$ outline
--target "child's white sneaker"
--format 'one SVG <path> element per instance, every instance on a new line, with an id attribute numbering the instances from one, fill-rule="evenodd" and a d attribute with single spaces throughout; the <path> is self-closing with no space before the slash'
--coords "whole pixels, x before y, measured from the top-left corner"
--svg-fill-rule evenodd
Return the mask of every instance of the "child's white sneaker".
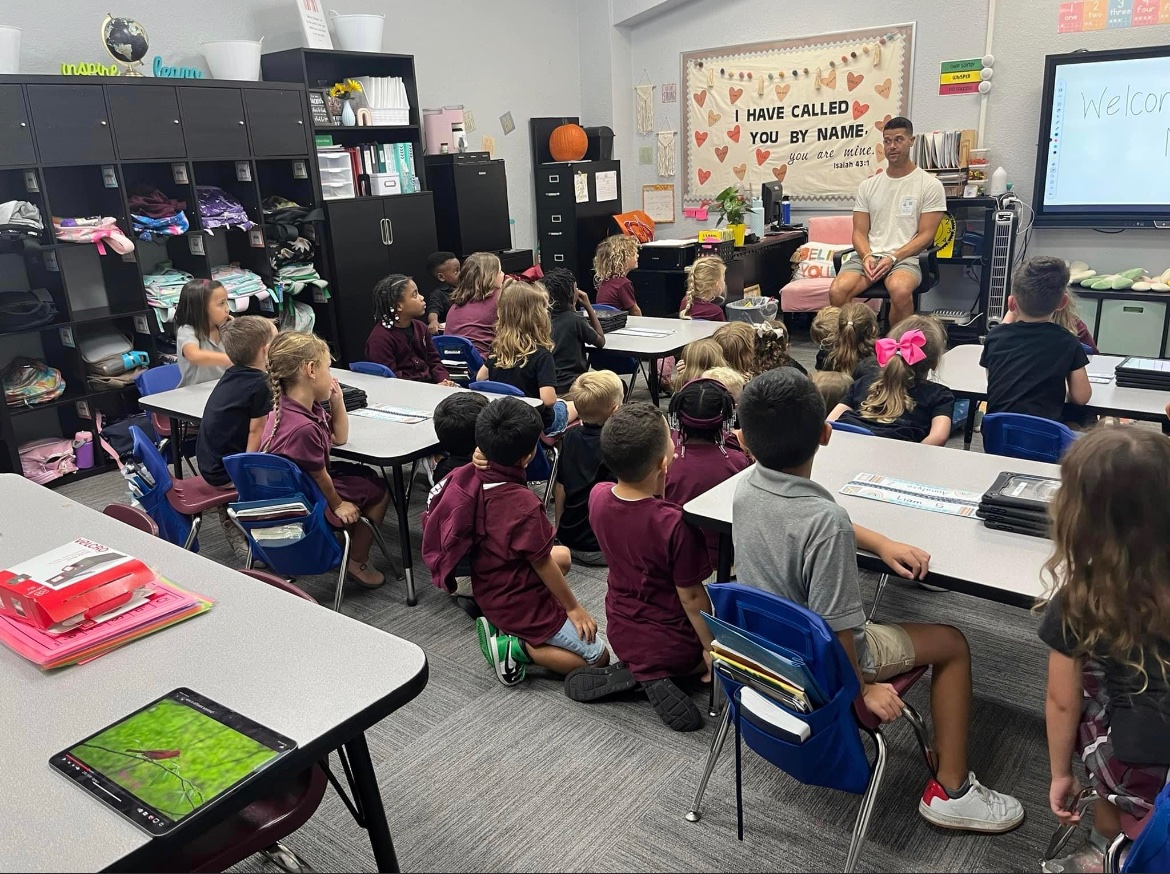
<path id="1" fill-rule="evenodd" d="M 1003 833 L 1013 830 L 1021 824 L 1024 818 L 1024 810 L 1019 801 L 1013 797 L 984 787 L 977 779 L 972 771 L 968 773 L 968 790 L 959 798 L 951 798 L 945 789 L 934 779 L 928 781 L 919 805 L 919 812 L 929 822 L 943 828 L 989 833 Z"/>

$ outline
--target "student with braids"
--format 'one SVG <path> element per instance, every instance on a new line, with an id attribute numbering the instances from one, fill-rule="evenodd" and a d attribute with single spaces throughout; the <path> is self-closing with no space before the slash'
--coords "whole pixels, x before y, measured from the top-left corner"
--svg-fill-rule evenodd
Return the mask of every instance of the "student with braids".
<path id="1" fill-rule="evenodd" d="M 363 516 L 375 525 L 381 525 L 390 500 L 383 482 L 364 466 L 330 461 L 330 448 L 348 441 L 349 424 L 341 389 L 330 373 L 330 352 L 325 342 L 313 334 L 289 332 L 277 335 L 268 349 L 268 377 L 274 405 L 262 437 L 260 450 L 282 456 L 297 464 L 314 480 L 322 492 L 332 513 L 351 530 L 351 548 L 347 574 L 364 588 L 376 588 L 384 583 L 384 576 L 370 564 L 371 531 L 358 523 Z"/>
<path id="2" fill-rule="evenodd" d="M 840 421 L 865 428 L 879 436 L 940 446 L 945 445 L 950 435 L 955 399 L 948 387 L 929 379 L 930 372 L 937 368 L 946 348 L 946 333 L 941 323 L 932 316 L 914 315 L 895 325 L 888 337 L 877 341 L 876 352 L 879 371 L 869 373 L 855 380 L 843 399 L 829 414 L 829 421 Z"/>
<path id="3" fill-rule="evenodd" d="M 731 392 L 717 379 L 704 377 L 691 380 L 670 398 L 669 417 L 675 449 L 675 458 L 667 471 L 663 496 L 669 502 L 681 506 L 749 466 L 750 462 L 734 440 L 729 440 L 735 420 L 735 403 Z M 712 568 L 718 565 L 718 534 L 711 531 L 703 531 Z"/>
<path id="4" fill-rule="evenodd" d="M 391 274 L 377 283 L 373 290 L 374 316 L 375 324 L 366 342 L 365 351 L 366 360 L 388 366 L 399 379 L 455 386 L 442 363 L 426 326 L 421 320 L 427 305 L 413 279 L 402 274 Z"/>
<path id="5" fill-rule="evenodd" d="M 866 372 L 874 369 L 874 345 L 878 337 L 878 323 L 873 310 L 866 304 L 859 302 L 850 302 L 841 307 L 837 314 L 837 327 L 823 358 L 818 352 L 816 368 L 820 370 L 838 371 L 850 374 L 855 379 L 859 378 Z"/>
<path id="6" fill-rule="evenodd" d="M 680 318 L 725 322 L 726 317 L 721 306 L 713 301 L 725 293 L 726 266 L 720 257 L 712 256 L 705 256 L 696 259 L 687 270 L 686 290 L 679 315 Z"/>

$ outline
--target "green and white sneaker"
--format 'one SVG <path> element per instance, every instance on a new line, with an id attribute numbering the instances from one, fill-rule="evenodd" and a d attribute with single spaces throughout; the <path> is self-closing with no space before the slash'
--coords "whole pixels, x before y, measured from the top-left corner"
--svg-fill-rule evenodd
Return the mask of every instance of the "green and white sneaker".
<path id="1" fill-rule="evenodd" d="M 476 619 L 478 637 L 481 650 L 485 658 L 492 666 L 500 682 L 510 686 L 522 682 L 526 677 L 526 664 L 531 661 L 524 649 L 523 644 L 517 637 L 501 633 L 483 616 Z"/>

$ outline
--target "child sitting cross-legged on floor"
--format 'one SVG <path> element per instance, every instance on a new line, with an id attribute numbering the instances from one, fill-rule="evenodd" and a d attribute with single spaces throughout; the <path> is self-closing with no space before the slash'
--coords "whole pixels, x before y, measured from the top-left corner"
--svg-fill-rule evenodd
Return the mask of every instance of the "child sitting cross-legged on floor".
<path id="1" fill-rule="evenodd" d="M 475 600 L 483 614 L 476 622 L 482 653 L 504 685 L 521 683 L 531 662 L 563 675 L 583 666 L 608 664 L 609 653 L 598 638 L 596 621 L 576 600 L 564 577 L 571 564 L 568 548 L 553 545 L 554 532 L 539 498 L 527 487 L 525 469 L 537 450 L 543 423 L 535 408 L 517 397 L 504 397 L 483 409 L 476 421 L 476 444 L 488 462 L 485 470 L 469 464 L 456 470 L 432 489 L 423 518 L 422 554 L 437 585 L 450 589 L 457 564 L 469 553 Z"/>
<path id="2" fill-rule="evenodd" d="M 620 662 L 609 668 L 580 669 L 566 678 L 566 691 L 577 700 L 593 700 L 640 684 L 657 713 L 670 728 L 680 731 L 697 730 L 703 723 L 693 698 L 675 682 L 675 678 L 710 677 L 708 653 L 712 637 L 700 613 L 712 611 L 703 582 L 712 571 L 702 533 L 683 521 L 682 508 L 661 498 L 674 451 L 669 429 L 661 411 L 646 402 L 624 405 L 604 424 L 601 440 L 603 461 L 618 478 L 618 484 L 598 483 L 590 495 L 590 522 L 609 566 L 606 602 L 607 636 Z"/>

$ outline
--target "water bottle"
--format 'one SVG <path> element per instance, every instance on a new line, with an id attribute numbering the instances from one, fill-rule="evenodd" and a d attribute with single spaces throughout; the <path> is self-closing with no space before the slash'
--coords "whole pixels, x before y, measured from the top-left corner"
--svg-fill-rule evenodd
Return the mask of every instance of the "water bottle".
<path id="1" fill-rule="evenodd" d="M 751 202 L 752 212 L 747 213 L 748 230 L 761 239 L 765 233 L 765 219 L 763 213 L 763 202 L 761 197 L 754 197 Z"/>
<path id="2" fill-rule="evenodd" d="M 788 196 L 783 196 L 781 203 L 781 221 L 782 225 L 787 226 L 791 225 L 791 203 Z"/>

